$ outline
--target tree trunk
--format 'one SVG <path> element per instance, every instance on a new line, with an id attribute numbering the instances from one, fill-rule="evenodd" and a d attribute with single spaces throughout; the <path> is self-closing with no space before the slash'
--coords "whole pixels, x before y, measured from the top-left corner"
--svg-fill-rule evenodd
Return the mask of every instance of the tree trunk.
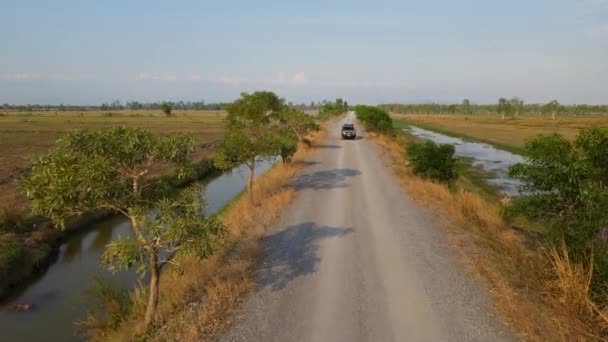
<path id="1" fill-rule="evenodd" d="M 156 249 L 150 249 L 150 273 L 149 296 L 145 316 L 145 321 L 144 323 L 147 328 L 151 324 L 154 319 L 156 313 L 159 297 L 159 281 L 160 271 L 158 265 L 158 257 Z"/>
<path id="2" fill-rule="evenodd" d="M 505 120 L 505 116 L 503 112 L 501 115 L 502 117 L 503 122 Z"/>
<path id="3" fill-rule="evenodd" d="M 250 172 L 249 178 L 248 185 L 250 196 L 250 201 L 253 205 L 254 201 L 253 186 L 254 179 L 255 165 L 255 158 L 252 158 L 251 163 L 249 166 Z"/>
<path id="4" fill-rule="evenodd" d="M 552 120 L 555 120 L 555 112 L 552 112 Z"/>

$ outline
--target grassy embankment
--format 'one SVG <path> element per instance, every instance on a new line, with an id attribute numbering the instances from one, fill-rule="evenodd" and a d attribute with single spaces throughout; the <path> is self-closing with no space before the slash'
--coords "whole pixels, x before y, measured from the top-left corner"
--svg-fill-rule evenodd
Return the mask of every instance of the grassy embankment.
<path id="1" fill-rule="evenodd" d="M 18 283 L 29 276 L 46 263 L 52 253 L 53 249 L 64 234 L 57 231 L 29 215 L 30 209 L 26 197 L 17 190 L 17 181 L 28 172 L 31 159 L 48 151 L 61 136 L 72 129 L 85 128 L 97 128 L 117 126 L 140 127 L 161 134 L 184 133 L 192 134 L 198 141 L 198 147 L 192 162 L 202 162 L 212 151 L 211 144 L 222 137 L 224 113 L 219 111 L 176 111 L 173 117 L 166 117 L 158 111 L 90 111 L 86 112 L 12 112 L 0 114 L 0 148 L 3 152 L 0 156 L 0 297 L 10 285 Z M 172 171 L 162 164 L 155 167 L 155 175 L 169 177 Z M 73 222 L 72 227 L 81 226 L 85 221 Z"/>
<path id="2" fill-rule="evenodd" d="M 608 327 L 607 311 L 596 307 L 590 296 L 589 282 L 590 272 L 579 265 L 572 264 L 562 250 L 548 250 L 540 243 L 527 238 L 511 228 L 510 224 L 503 219 L 498 203 L 474 188 L 461 187 L 463 176 L 458 182 L 458 189 L 454 191 L 443 185 L 415 176 L 408 165 L 405 148 L 413 139 L 401 133 L 391 137 L 384 135 L 376 136 L 373 140 L 383 147 L 392 162 L 394 170 L 406 192 L 419 202 L 437 211 L 446 221 L 453 245 L 460 251 L 464 262 L 473 273 L 488 286 L 498 312 L 513 328 L 516 333 L 525 340 L 545 341 L 550 340 L 598 340 Z M 483 132 L 482 126 L 476 126 Z"/>
<path id="3" fill-rule="evenodd" d="M 312 143 L 312 147 L 301 144 L 290 164 L 278 163 L 265 173 L 257 178 L 254 185 L 255 203 L 251 203 L 248 196 L 244 192 L 223 209 L 219 215 L 229 230 L 229 235 L 216 255 L 206 261 L 187 260 L 180 275 L 170 271 L 161 278 L 161 294 L 156 325 L 143 336 L 141 319 L 145 304 L 145 295 L 140 292 L 132 293 L 127 310 L 114 309 L 120 312 L 127 312 L 126 316 L 122 315 L 117 318 L 110 313 L 104 320 L 90 317 L 86 325 L 99 328 L 88 331 L 92 340 L 134 340 L 140 338 L 153 341 L 192 341 L 211 340 L 227 330 L 231 323 L 232 314 L 254 286 L 254 268 L 262 253 L 260 242 L 267 228 L 276 222 L 283 208 L 291 202 L 295 194 L 288 182 L 306 166 L 305 162 L 315 150 L 314 146 L 324 139 L 326 132 L 322 124 L 322 129 L 308 136 L 308 140 Z"/>

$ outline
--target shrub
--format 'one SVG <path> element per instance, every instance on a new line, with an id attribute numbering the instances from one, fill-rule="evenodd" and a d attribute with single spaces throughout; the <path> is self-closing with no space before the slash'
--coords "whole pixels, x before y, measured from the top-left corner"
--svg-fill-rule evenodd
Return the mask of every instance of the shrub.
<path id="1" fill-rule="evenodd" d="M 11 232 L 16 230 L 23 222 L 25 218 L 26 214 L 25 210 L 17 201 L 13 199 L 8 201 L 0 206 L 0 233 L 5 232 Z"/>
<path id="2" fill-rule="evenodd" d="M 414 173 L 426 177 L 443 182 L 449 183 L 457 178 L 457 174 L 455 168 L 454 147 L 449 144 L 444 144 L 438 145 L 431 141 L 427 141 L 423 143 L 412 143 L 407 146 L 407 153 L 410 164 Z"/>
<path id="3" fill-rule="evenodd" d="M 357 118 L 362 121 L 368 130 L 383 133 L 387 133 L 393 130 L 392 120 L 386 111 L 378 107 L 359 105 L 354 108 L 357 114 Z"/>
<path id="4" fill-rule="evenodd" d="M 20 264 L 24 257 L 26 252 L 25 247 L 21 241 L 13 237 L 7 236 L 0 236 L 0 279 L 6 279 L 10 275 L 11 271 L 16 268 L 18 264 Z"/>
<path id="5" fill-rule="evenodd" d="M 521 190 L 524 195 L 517 199 L 509 210 L 510 214 L 520 214 L 537 219 L 547 224 L 549 243 L 558 243 L 565 242 L 569 252 L 577 262 L 583 262 L 593 255 L 596 280 L 601 282 L 608 281 L 608 205 L 608 128 L 592 128 L 580 132 L 575 141 L 571 142 L 557 134 L 538 137 L 527 142 L 524 147 L 525 162 L 517 164 L 510 169 L 510 175 L 519 178 L 522 183 Z"/>
<path id="6" fill-rule="evenodd" d="M 166 116 L 170 116 L 172 115 L 173 107 L 174 107 L 172 102 L 162 102 L 160 105 L 161 110 Z"/>
<path id="7" fill-rule="evenodd" d="M 349 107 L 347 102 L 340 98 L 339 98 L 334 102 L 325 102 L 321 107 L 318 114 L 318 118 L 322 120 L 327 119 L 334 116 L 338 116 L 348 111 Z"/>

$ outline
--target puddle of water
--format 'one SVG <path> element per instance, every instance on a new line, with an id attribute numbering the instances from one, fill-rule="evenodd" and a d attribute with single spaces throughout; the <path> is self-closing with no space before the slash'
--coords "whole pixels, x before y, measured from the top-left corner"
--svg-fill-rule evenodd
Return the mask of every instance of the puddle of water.
<path id="1" fill-rule="evenodd" d="M 82 339 L 75 335 L 75 322 L 84 319 L 86 309 L 83 304 L 83 297 L 91 285 L 91 278 L 96 275 L 100 275 L 114 284 L 126 288 L 132 288 L 138 280 L 134 272 L 121 272 L 115 275 L 100 267 L 98 262 L 106 244 L 121 235 L 131 235 L 130 223 L 122 217 L 118 216 L 94 224 L 92 227 L 74 235 L 60 246 L 58 258 L 37 281 L 27 286 L 18 297 L 4 304 L 0 311 L 0 329 L 1 339 L 7 341 L 78 341 Z M 245 188 L 249 169 L 243 165 L 212 179 L 204 187 L 204 196 L 207 202 L 207 214 L 215 214 Z M 26 312 L 16 312 L 8 308 L 16 303 L 33 303 L 33 309 Z M 274 161 L 263 161 L 256 166 L 256 174 L 261 175 L 273 165 Z"/>
<path id="2" fill-rule="evenodd" d="M 413 126 L 409 128 L 404 130 L 414 136 L 423 139 L 427 139 L 439 144 L 452 144 L 455 148 L 455 155 L 459 157 L 464 157 L 472 159 L 474 167 L 479 167 L 488 172 L 488 176 L 485 180 L 490 184 L 498 187 L 503 191 L 512 196 L 516 196 L 519 194 L 518 189 L 520 182 L 507 174 L 509 167 L 524 160 L 520 155 L 499 149 L 489 144 L 477 142 L 467 141 L 463 139 L 449 136 Z"/>

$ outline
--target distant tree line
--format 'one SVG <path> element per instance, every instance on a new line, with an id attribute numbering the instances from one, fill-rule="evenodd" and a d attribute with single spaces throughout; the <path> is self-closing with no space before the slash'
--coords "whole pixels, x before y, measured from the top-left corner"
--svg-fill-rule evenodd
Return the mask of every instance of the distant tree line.
<path id="1" fill-rule="evenodd" d="M 418 104 L 382 104 L 380 107 L 392 113 L 413 114 L 455 114 L 470 115 L 499 114 L 503 116 L 532 115 L 545 116 L 550 116 L 554 118 L 559 115 L 574 116 L 599 115 L 604 115 L 608 114 L 608 105 L 588 105 L 584 104 L 564 105 L 555 100 L 542 104 L 537 103 L 531 104 L 527 104 L 520 98 L 515 97 L 510 99 L 504 98 L 500 98 L 496 104 L 472 104 L 468 99 L 464 99 L 461 103 L 455 104 L 440 104 L 436 103 Z"/>
<path id="2" fill-rule="evenodd" d="M 99 110 L 164 110 L 169 104 L 172 110 L 223 110 L 228 103 L 220 102 L 215 102 L 207 103 L 203 100 L 199 101 L 178 101 L 174 102 L 166 101 L 150 102 L 128 101 L 124 103 L 119 100 L 111 102 L 106 102 L 99 105 L 67 105 L 63 104 L 55 105 L 27 104 L 29 105 L 13 105 L 6 103 L 1 107 L 4 111 L 76 111 Z M 309 103 L 301 103 L 287 102 L 286 106 L 292 108 L 305 111 L 318 110 L 325 105 L 334 104 L 326 100 L 316 102 L 314 100 Z"/>

